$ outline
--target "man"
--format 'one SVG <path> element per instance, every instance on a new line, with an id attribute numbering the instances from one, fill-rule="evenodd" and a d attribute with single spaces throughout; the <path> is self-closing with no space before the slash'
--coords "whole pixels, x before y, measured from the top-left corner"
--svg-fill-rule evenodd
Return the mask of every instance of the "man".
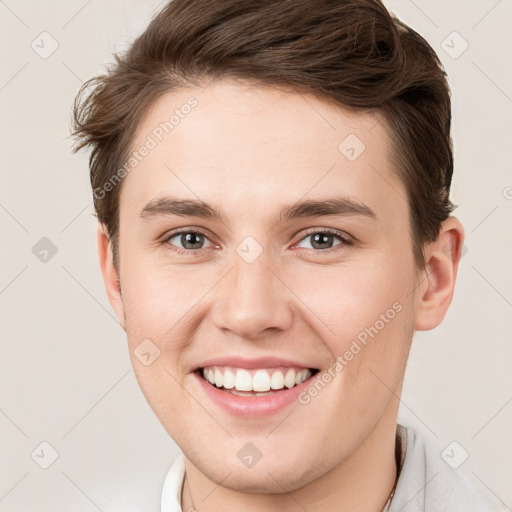
<path id="1" fill-rule="evenodd" d="M 434 52 L 420 35 L 391 17 L 379 0 L 307 1 L 174 0 L 166 6 L 110 72 L 85 85 L 75 104 L 76 149 L 91 146 L 91 178 L 97 215 L 100 264 L 109 300 L 127 336 L 135 373 L 150 406 L 183 453 L 168 473 L 162 495 L 162 512 L 253 510 L 278 511 L 495 511 L 500 506 L 470 479 L 446 466 L 419 433 L 396 424 L 406 364 L 414 331 L 433 329 L 441 323 L 452 299 L 464 234 L 449 198 L 453 166 L 450 132 L 450 97 L 445 75 Z"/>

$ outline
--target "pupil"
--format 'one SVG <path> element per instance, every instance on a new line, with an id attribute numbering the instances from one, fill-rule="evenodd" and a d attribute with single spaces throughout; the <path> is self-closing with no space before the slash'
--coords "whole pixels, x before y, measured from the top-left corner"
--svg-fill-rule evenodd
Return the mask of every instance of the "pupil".
<path id="1" fill-rule="evenodd" d="M 188 233 L 183 235 L 182 236 L 182 243 L 184 247 L 191 248 L 197 248 L 195 247 L 188 247 L 186 246 L 191 245 L 193 246 L 199 243 L 200 245 L 200 241 L 198 241 L 198 237 L 200 237 L 203 235 L 196 233 Z"/>
<path id="2" fill-rule="evenodd" d="M 327 243 L 328 244 L 332 235 L 325 233 L 318 233 L 313 236 L 313 246 L 320 245 Z M 326 248 L 324 247 L 319 247 L 322 248 Z M 326 239 L 327 237 L 327 241 L 325 241 Z"/>

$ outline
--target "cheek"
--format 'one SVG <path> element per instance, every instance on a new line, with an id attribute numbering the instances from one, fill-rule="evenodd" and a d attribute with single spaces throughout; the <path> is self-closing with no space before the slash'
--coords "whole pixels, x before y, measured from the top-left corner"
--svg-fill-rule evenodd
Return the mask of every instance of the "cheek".
<path id="1" fill-rule="evenodd" d="M 125 266 L 122 279 L 123 299 L 130 356 L 137 380 L 147 400 L 157 417 L 164 420 L 164 427 L 179 428 L 179 423 L 168 421 L 164 419 L 180 417 L 189 413 L 190 404 L 182 384 L 185 377 L 182 359 L 193 334 L 194 307 L 215 281 L 211 275 L 212 284 L 208 284 L 208 278 L 198 279 L 185 270 L 179 271 L 165 272 L 153 266 L 146 268 L 144 264 L 130 263 Z M 144 352 L 150 352 L 153 359 L 153 352 L 157 355 L 150 364 L 146 366 L 140 347 L 144 347 Z M 176 435 L 176 431 L 169 434 Z"/>
<path id="2" fill-rule="evenodd" d="M 379 330 L 382 330 L 382 321 L 386 326 L 398 323 L 393 320 L 398 317 L 397 310 L 406 308 L 411 301 L 411 292 L 412 287 L 411 274 L 406 271 L 401 271 L 384 262 L 378 265 L 355 265 L 311 271 L 307 280 L 294 277 L 290 274 L 288 282 L 292 282 L 294 291 L 305 306 L 304 311 L 309 310 L 309 316 L 316 319 L 315 324 L 320 325 L 328 338 L 341 349 L 345 342 L 376 323 Z"/>
<path id="3" fill-rule="evenodd" d="M 305 281 L 296 280 L 292 288 L 307 307 L 302 309 L 316 332 L 321 333 L 322 341 L 331 352 L 333 363 L 337 360 L 339 364 L 330 371 L 336 376 L 333 389 L 339 389 L 336 400 L 343 401 L 364 397 L 368 398 L 354 408 L 364 407 L 364 403 L 384 402 L 389 399 L 389 388 L 394 389 L 399 385 L 405 369 L 412 334 L 413 318 L 411 312 L 413 305 L 411 290 L 413 281 L 412 266 L 407 271 L 407 263 L 388 260 L 372 265 L 330 268 L 328 272 L 318 272 L 306 282 L 315 284 L 307 287 Z M 350 389 L 351 393 L 341 392 Z"/>
<path id="4" fill-rule="evenodd" d="M 401 273 L 390 265 L 375 265 L 372 272 L 369 266 L 331 269 L 330 273 L 316 274 L 313 288 L 296 283 L 294 289 L 308 307 L 307 319 L 316 332 L 322 334 L 322 341 L 332 354 L 332 364 L 324 373 L 326 386 L 311 386 L 302 397 L 303 403 L 308 404 L 308 416 L 321 418 L 330 413 L 335 417 L 332 423 L 349 425 L 361 423 L 361 418 L 365 418 L 363 428 L 377 422 L 402 382 L 410 346 L 413 323 L 411 290 L 411 277 L 406 271 Z M 325 410 L 326 403 L 333 405 L 329 412 Z"/>
<path id="5" fill-rule="evenodd" d="M 121 281 L 127 328 L 131 337 L 140 336 L 158 339 L 169 338 L 180 340 L 173 336 L 172 332 L 179 329 L 193 313 L 194 306 L 215 284 L 216 276 L 206 272 L 200 273 L 192 272 L 185 267 L 180 269 L 160 268 L 150 265 L 145 265 L 143 260 L 139 265 L 135 260 L 127 264 Z"/>

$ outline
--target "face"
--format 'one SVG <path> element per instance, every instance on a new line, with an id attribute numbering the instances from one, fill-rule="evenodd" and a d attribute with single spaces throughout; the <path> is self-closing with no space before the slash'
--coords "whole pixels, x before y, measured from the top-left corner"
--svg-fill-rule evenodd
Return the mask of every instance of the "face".
<path id="1" fill-rule="evenodd" d="M 116 310 L 126 330 L 133 366 L 143 392 L 160 421 L 194 466 L 213 481 L 235 489 L 257 492 L 281 492 L 280 483 L 293 490 L 312 481 L 353 455 L 382 424 L 395 424 L 398 400 L 414 325 L 416 275 L 405 190 L 391 163 L 391 148 L 385 125 L 374 115 L 349 112 L 313 97 L 271 88 L 253 87 L 226 80 L 206 87 L 176 90 L 158 99 L 139 126 L 132 150 L 150 146 L 125 178 L 120 198 L 119 258 L 122 299 Z M 175 113 L 171 128 L 164 124 Z"/>

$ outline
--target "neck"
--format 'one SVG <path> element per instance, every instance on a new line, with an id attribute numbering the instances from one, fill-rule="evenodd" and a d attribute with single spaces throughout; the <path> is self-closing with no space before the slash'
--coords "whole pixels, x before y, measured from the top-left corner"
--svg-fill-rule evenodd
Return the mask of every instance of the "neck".
<path id="1" fill-rule="evenodd" d="M 360 446 L 347 458 L 316 480 L 296 490 L 279 494 L 260 494 L 239 492 L 214 483 L 197 470 L 186 457 L 186 479 L 182 492 L 182 510 L 186 512 L 190 510 L 199 510 L 203 512 L 231 512 L 249 509 L 254 511 L 279 512 L 295 511 L 301 509 L 317 512 L 337 512 L 341 510 L 356 510 L 364 512 L 382 512 L 395 485 L 397 470 L 395 458 L 396 414 L 389 414 L 382 417 L 378 425 Z"/>

